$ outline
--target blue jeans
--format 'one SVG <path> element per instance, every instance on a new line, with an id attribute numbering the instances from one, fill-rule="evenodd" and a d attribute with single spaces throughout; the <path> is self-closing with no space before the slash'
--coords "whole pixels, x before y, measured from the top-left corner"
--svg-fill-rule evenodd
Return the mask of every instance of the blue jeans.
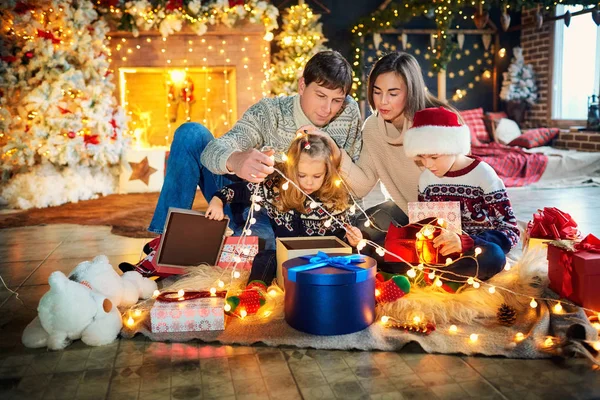
<path id="1" fill-rule="evenodd" d="M 207 128 L 197 123 L 189 122 L 181 125 L 175 132 L 167 165 L 167 171 L 156 208 L 148 230 L 159 234 L 163 233 L 165 221 L 170 207 L 189 209 L 192 207 L 198 185 L 206 200 L 210 201 L 215 192 L 225 186 L 239 179 L 234 175 L 218 175 L 213 173 L 201 164 L 200 158 L 202 153 L 208 144 L 214 137 Z M 251 228 L 253 235 L 266 240 L 265 249 L 275 249 L 274 234 L 267 215 L 262 207 L 261 212 L 255 213 L 256 223 Z M 247 215 L 247 210 L 232 210 L 231 205 L 226 205 L 223 210 L 230 219 L 230 227 L 236 235 L 240 235 Z"/>

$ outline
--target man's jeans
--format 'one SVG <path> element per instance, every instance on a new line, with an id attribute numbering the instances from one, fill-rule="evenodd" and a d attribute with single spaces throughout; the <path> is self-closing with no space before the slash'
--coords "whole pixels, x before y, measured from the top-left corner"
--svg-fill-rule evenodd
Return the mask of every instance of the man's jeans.
<path id="1" fill-rule="evenodd" d="M 156 208 L 148 230 L 157 233 L 163 233 L 165 221 L 170 207 L 191 209 L 198 185 L 208 203 L 216 191 L 227 185 L 240 179 L 234 175 L 220 175 L 214 174 L 201 164 L 200 159 L 202 153 L 210 141 L 214 139 L 213 135 L 201 124 L 189 122 L 181 125 L 175 132 L 173 141 L 171 145 L 167 168 L 167 172 Z M 255 213 L 256 223 L 251 227 L 252 235 L 266 240 L 265 249 L 275 249 L 275 243 L 273 231 L 263 206 L 261 212 Z M 248 209 L 244 210 L 232 209 L 231 205 L 226 205 L 223 210 L 230 219 L 230 227 L 236 236 L 241 234 Z"/>

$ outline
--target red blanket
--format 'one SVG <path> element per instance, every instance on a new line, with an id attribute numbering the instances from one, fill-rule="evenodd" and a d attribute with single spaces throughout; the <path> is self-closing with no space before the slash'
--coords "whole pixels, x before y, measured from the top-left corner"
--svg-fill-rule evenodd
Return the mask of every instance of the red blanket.
<path id="1" fill-rule="evenodd" d="M 536 153 L 534 154 L 524 152 L 521 148 L 517 147 L 508 146 L 493 142 L 482 146 L 472 146 L 471 153 L 480 158 L 491 166 L 502 180 L 507 187 L 514 187 L 525 186 L 537 182 L 544 172 L 548 162 L 548 156 Z"/>

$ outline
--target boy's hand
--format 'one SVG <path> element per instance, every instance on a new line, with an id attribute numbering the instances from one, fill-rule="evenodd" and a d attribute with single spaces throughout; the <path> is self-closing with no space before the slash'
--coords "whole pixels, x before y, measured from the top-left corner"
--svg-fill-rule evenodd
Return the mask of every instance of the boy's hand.
<path id="1" fill-rule="evenodd" d="M 355 247 L 357 246 L 359 242 L 363 237 L 362 233 L 357 227 L 349 226 L 351 225 L 346 225 L 346 227 L 348 231 L 346 235 L 346 237 L 350 246 Z"/>
<path id="2" fill-rule="evenodd" d="M 332 157 L 335 165 L 338 166 L 341 158 L 341 152 L 336 142 L 326 133 L 320 130 L 316 127 L 311 125 L 304 125 L 298 129 L 297 133 L 310 134 L 324 138 L 327 142 L 331 150 Z"/>
<path id="3" fill-rule="evenodd" d="M 433 239 L 433 244 L 434 248 L 439 249 L 441 254 L 445 256 L 450 254 L 462 252 L 462 245 L 461 240 L 458 234 L 444 229 L 440 235 Z"/>
<path id="4" fill-rule="evenodd" d="M 217 197 L 213 197 L 209 204 L 208 208 L 204 216 L 209 219 L 214 220 L 221 221 L 224 217 L 223 206 L 223 202 Z"/>

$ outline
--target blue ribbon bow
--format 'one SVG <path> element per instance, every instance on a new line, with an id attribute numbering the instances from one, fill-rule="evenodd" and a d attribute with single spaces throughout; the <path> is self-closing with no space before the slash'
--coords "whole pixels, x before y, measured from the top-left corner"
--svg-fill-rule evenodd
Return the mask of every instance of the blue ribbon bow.
<path id="1" fill-rule="evenodd" d="M 365 257 L 362 255 L 355 254 L 344 256 L 339 256 L 331 257 L 320 251 L 315 255 L 301 256 L 301 258 L 310 260 L 308 264 L 296 266 L 288 268 L 288 278 L 292 281 L 296 281 L 296 274 L 298 273 L 328 266 L 334 267 L 348 271 L 355 272 L 365 271 L 365 269 L 351 264 L 361 263 L 365 261 Z"/>

